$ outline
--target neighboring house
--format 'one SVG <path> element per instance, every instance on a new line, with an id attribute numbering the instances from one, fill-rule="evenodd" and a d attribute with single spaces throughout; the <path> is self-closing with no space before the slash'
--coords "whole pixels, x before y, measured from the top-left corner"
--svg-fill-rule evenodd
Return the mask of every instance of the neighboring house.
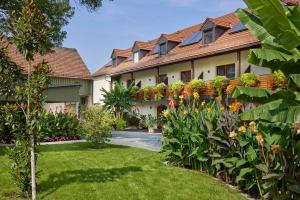
<path id="1" fill-rule="evenodd" d="M 66 48 L 61 47 L 53 48 L 53 52 L 48 54 L 44 56 L 36 55 L 34 59 L 33 65 L 42 62 L 43 59 L 50 65 L 52 70 L 50 79 L 51 83 L 45 94 L 47 103 L 45 107 L 49 110 L 51 110 L 54 112 L 59 112 L 64 111 L 67 109 L 71 109 L 78 113 L 81 106 L 85 106 L 92 103 L 92 81 L 90 78 L 90 73 L 87 67 L 79 54 L 76 49 Z M 8 45 L 8 54 L 10 58 L 20 66 L 22 67 L 24 74 L 27 74 L 27 68 L 28 64 L 22 55 L 18 53 L 14 45 Z"/>
<path id="2" fill-rule="evenodd" d="M 235 79 L 243 73 L 250 72 L 262 75 L 271 74 L 270 69 L 250 65 L 247 61 L 250 48 L 260 48 L 260 44 L 255 37 L 238 19 L 233 12 L 223 16 L 215 18 L 207 18 L 204 22 L 175 32 L 171 34 L 163 34 L 158 38 L 146 42 L 136 41 L 131 48 L 124 50 L 114 49 L 112 53 L 110 62 L 93 74 L 94 84 L 94 103 L 101 103 L 101 93 L 99 93 L 100 87 L 109 88 L 111 84 L 109 77 L 112 81 L 117 80 L 128 86 L 133 82 L 139 87 L 144 85 L 153 86 L 158 83 L 163 82 L 168 85 L 178 80 L 188 82 L 192 79 L 202 79 L 208 82 L 218 75 L 226 76 L 231 79 Z M 144 101 L 135 103 L 141 114 L 151 114 L 157 117 L 167 102 Z M 287 1 L 288 5 L 293 1 Z"/>

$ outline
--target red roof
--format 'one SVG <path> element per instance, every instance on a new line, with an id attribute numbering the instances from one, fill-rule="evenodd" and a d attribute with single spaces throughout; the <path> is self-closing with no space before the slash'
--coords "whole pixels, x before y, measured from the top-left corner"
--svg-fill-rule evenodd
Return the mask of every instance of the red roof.
<path id="1" fill-rule="evenodd" d="M 52 53 L 49 53 L 43 56 L 39 55 L 34 55 L 34 60 L 32 64 L 34 65 L 43 61 L 43 58 L 51 67 L 52 71 L 50 76 L 59 77 L 71 78 L 86 79 L 90 79 L 90 74 L 89 70 L 83 61 L 76 49 L 67 48 L 59 47 L 54 47 Z M 17 52 L 16 47 L 13 45 L 9 44 L 7 49 L 8 55 L 15 63 L 22 67 L 24 73 L 27 73 L 27 67 L 28 63 L 25 59 L 21 54 Z M 2 41 L 3 44 L 8 42 Z"/>

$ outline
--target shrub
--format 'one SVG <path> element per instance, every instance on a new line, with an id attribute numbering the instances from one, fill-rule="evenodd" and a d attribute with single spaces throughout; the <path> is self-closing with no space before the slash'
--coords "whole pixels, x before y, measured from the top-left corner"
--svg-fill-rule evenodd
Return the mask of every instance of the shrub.
<path id="1" fill-rule="evenodd" d="M 222 90 L 227 87 L 227 86 L 229 83 L 229 79 L 227 77 L 223 76 L 217 76 L 212 80 L 211 84 L 214 90 L 215 89 L 220 97 L 222 94 Z"/>
<path id="2" fill-rule="evenodd" d="M 199 90 L 205 87 L 205 84 L 203 80 L 199 79 L 200 80 L 194 79 L 190 81 L 189 86 L 192 90 L 194 92 L 199 92 Z"/>
<path id="3" fill-rule="evenodd" d="M 140 88 L 140 92 L 142 93 L 144 101 L 149 101 L 151 98 L 151 94 L 152 88 L 149 86 L 143 86 Z"/>
<path id="4" fill-rule="evenodd" d="M 160 83 L 156 85 L 153 89 L 153 91 L 155 95 L 155 100 L 161 100 L 164 96 L 166 88 L 167 88 L 165 84 L 164 83 Z"/>
<path id="5" fill-rule="evenodd" d="M 115 129 L 118 131 L 123 131 L 126 127 L 126 121 L 125 120 L 121 118 L 122 119 L 116 119 L 115 122 Z"/>
<path id="6" fill-rule="evenodd" d="M 98 106 L 92 106 L 88 108 L 82 113 L 82 117 L 80 123 L 83 133 L 86 139 L 92 142 L 97 144 L 99 143 L 103 143 L 111 136 L 110 132 L 111 132 L 114 121 L 113 118 L 113 114 L 110 112 L 105 110 Z"/>
<path id="7" fill-rule="evenodd" d="M 254 87 L 258 85 L 259 83 L 259 75 L 252 73 L 246 73 L 242 74 L 239 78 L 239 84 L 246 87 Z"/>
<path id="8" fill-rule="evenodd" d="M 178 81 L 177 81 L 171 84 L 171 86 L 170 86 L 172 94 L 174 99 L 177 99 L 184 87 L 184 83 L 180 80 Z"/>
<path id="9" fill-rule="evenodd" d="M 283 72 L 280 70 L 276 70 L 274 73 L 275 83 L 276 87 L 281 88 L 286 88 L 287 84 L 287 79 Z"/>

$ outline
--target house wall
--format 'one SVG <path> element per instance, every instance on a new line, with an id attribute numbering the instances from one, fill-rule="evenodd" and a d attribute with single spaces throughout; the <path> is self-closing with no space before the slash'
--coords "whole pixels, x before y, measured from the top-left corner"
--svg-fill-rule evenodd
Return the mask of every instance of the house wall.
<path id="1" fill-rule="evenodd" d="M 103 76 L 95 77 L 93 80 L 93 104 L 101 104 L 102 106 L 103 102 L 101 101 L 103 98 L 103 92 L 101 90 L 102 88 L 108 91 L 110 90 L 110 81 L 111 81 L 110 77 L 106 77 L 104 74 Z"/>
<path id="2" fill-rule="evenodd" d="M 191 70 L 191 62 L 189 61 L 187 62 L 185 62 L 173 64 L 161 67 L 160 66 L 159 73 L 162 74 L 167 74 L 168 79 L 168 83 L 171 84 L 179 80 L 181 80 L 181 72 L 184 71 Z"/>

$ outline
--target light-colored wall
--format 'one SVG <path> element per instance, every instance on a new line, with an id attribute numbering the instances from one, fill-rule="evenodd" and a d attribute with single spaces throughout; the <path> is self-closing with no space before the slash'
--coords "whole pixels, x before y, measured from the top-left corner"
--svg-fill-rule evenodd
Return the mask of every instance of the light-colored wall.
<path id="1" fill-rule="evenodd" d="M 156 78 L 157 70 L 155 69 L 148 69 L 150 70 L 145 70 L 133 73 L 133 79 L 135 79 L 135 80 L 136 85 L 139 81 L 141 81 L 141 85 L 154 86 L 156 83 Z M 131 78 L 131 73 L 126 73 L 128 74 L 123 74 L 120 79 L 120 80 L 126 87 L 127 83 L 127 80 L 130 80 Z"/>
<path id="2" fill-rule="evenodd" d="M 250 64 L 247 62 L 249 53 L 249 50 L 243 50 L 245 51 L 241 51 L 241 73 L 244 73 L 247 69 Z M 260 75 L 270 74 L 271 72 L 272 71 L 268 68 L 260 67 L 252 65 L 251 66 L 251 72 Z"/>
<path id="3" fill-rule="evenodd" d="M 95 77 L 93 83 L 93 103 L 96 104 L 101 104 L 102 106 L 103 102 L 100 100 L 103 99 L 103 92 L 100 90 L 103 88 L 109 91 L 110 89 L 110 79 L 109 77 L 105 77 L 105 75 L 97 77 Z"/>
<path id="4" fill-rule="evenodd" d="M 168 78 L 169 85 L 179 80 L 181 80 L 181 73 L 182 71 L 186 71 L 191 70 L 191 62 L 189 61 L 187 62 L 185 62 L 173 64 L 162 67 L 160 67 L 159 72 L 160 70 L 160 74 L 167 74 Z"/>

